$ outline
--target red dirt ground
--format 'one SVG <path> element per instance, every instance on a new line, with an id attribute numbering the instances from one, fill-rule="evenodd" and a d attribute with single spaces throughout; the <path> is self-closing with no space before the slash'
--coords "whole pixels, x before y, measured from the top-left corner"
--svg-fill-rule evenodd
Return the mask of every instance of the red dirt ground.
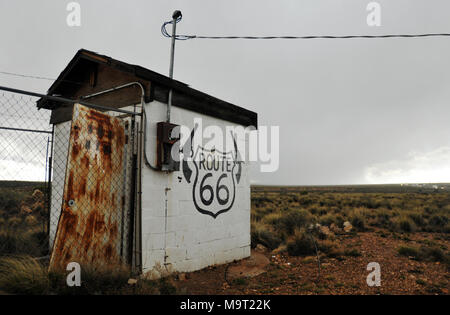
<path id="1" fill-rule="evenodd" d="M 438 262 L 428 262 L 416 261 L 410 258 L 398 255 L 397 250 L 400 245 L 415 246 L 420 246 L 422 240 L 431 239 L 446 249 L 449 245 L 449 241 L 444 234 L 432 233 L 417 233 L 400 236 L 387 232 L 384 236 L 374 232 L 367 232 L 354 235 L 340 235 L 338 238 L 343 248 L 356 249 L 362 254 L 358 257 L 345 257 L 340 260 L 333 258 L 321 257 L 321 265 L 320 278 L 318 278 L 318 265 L 315 257 L 291 257 L 287 255 L 274 255 L 267 251 L 263 253 L 271 261 L 265 268 L 266 272 L 252 278 L 239 278 L 231 281 L 227 275 L 229 267 L 240 263 L 236 262 L 226 265 L 210 267 L 196 272 L 186 274 L 186 279 L 174 281 L 177 291 L 181 294 L 205 294 L 209 295 L 220 294 L 334 294 L 439 294 L 448 295 L 450 278 L 448 266 Z M 379 262 L 381 269 L 381 287 L 369 287 L 366 282 L 366 278 L 371 271 L 367 271 L 367 265 L 371 262 Z"/>

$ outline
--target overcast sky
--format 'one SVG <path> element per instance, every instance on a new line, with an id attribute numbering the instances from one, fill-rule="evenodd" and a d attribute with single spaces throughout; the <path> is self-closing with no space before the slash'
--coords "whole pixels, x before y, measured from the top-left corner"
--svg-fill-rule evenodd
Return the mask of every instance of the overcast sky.
<path id="1" fill-rule="evenodd" d="M 176 49 L 175 78 L 209 94 L 257 112 L 260 125 L 280 125 L 280 170 L 272 174 L 253 172 L 253 182 L 264 184 L 347 184 L 405 182 L 450 182 L 450 38 L 423 38 L 419 39 L 386 39 L 267 41 L 224 41 L 200 40 L 178 41 Z M 368 0 L 299 0 L 285 1 L 247 0 L 131 1 L 81 0 L 81 27 L 69 27 L 66 23 L 68 1 L 57 0 L 39 1 L 0 0 L 0 71 L 56 78 L 79 48 L 85 48 L 126 62 L 143 66 L 163 74 L 168 74 L 170 40 L 161 36 L 160 27 L 177 8 L 183 12 L 183 20 L 178 26 L 178 33 L 204 35 L 327 35 L 410 33 L 450 33 L 450 2 L 446 0 L 381 0 L 381 27 L 369 27 L 366 21 Z M 45 93 L 52 81 L 12 77 L 0 74 L 0 84 Z"/>

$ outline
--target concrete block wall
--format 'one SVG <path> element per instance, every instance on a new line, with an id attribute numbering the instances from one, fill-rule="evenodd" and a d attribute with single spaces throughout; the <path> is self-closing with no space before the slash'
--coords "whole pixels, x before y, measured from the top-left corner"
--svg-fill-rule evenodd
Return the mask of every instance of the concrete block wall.
<path id="1" fill-rule="evenodd" d="M 196 208 L 193 201 L 193 183 L 188 183 L 183 177 L 182 172 L 175 172 L 168 174 L 154 171 L 143 165 L 142 178 L 142 247 L 143 271 L 151 278 L 158 278 L 162 273 L 175 271 L 182 272 L 195 271 L 214 264 L 222 264 L 250 256 L 250 187 L 248 162 L 242 164 L 242 173 L 240 182 L 235 184 L 235 198 L 232 207 L 226 212 L 219 214 L 216 218 L 199 212 Z M 146 153 L 149 161 L 156 161 L 156 123 L 165 120 L 166 105 L 158 102 L 153 102 L 146 105 L 148 123 L 147 134 Z M 225 133 L 225 126 L 232 126 L 233 123 L 213 118 L 172 106 L 171 122 L 193 128 L 194 118 L 202 117 L 203 129 L 209 125 L 222 126 Z M 237 139 L 241 144 L 247 139 Z M 167 204 L 167 219 L 165 216 Z"/>

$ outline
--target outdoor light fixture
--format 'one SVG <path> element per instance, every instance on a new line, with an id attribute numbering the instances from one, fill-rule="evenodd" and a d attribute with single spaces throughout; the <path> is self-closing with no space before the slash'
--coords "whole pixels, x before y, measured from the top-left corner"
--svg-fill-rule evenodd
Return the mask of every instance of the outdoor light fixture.
<path id="1" fill-rule="evenodd" d="M 181 11 L 177 10 L 173 12 L 172 18 L 175 20 L 179 19 L 179 18 L 181 19 L 182 18 L 182 14 Z"/>

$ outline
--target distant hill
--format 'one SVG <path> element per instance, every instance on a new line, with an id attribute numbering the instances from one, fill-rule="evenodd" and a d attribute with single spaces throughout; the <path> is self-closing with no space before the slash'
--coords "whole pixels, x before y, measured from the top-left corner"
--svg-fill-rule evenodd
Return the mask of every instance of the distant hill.
<path id="1" fill-rule="evenodd" d="M 426 183 L 424 184 L 387 184 L 365 185 L 333 185 L 325 186 L 327 185 L 309 186 L 287 186 L 253 185 L 251 187 L 252 191 L 274 191 L 297 192 L 302 191 L 309 192 L 307 191 L 339 192 L 345 192 L 376 193 L 407 193 L 411 192 L 422 193 L 450 192 L 450 183 Z"/>

